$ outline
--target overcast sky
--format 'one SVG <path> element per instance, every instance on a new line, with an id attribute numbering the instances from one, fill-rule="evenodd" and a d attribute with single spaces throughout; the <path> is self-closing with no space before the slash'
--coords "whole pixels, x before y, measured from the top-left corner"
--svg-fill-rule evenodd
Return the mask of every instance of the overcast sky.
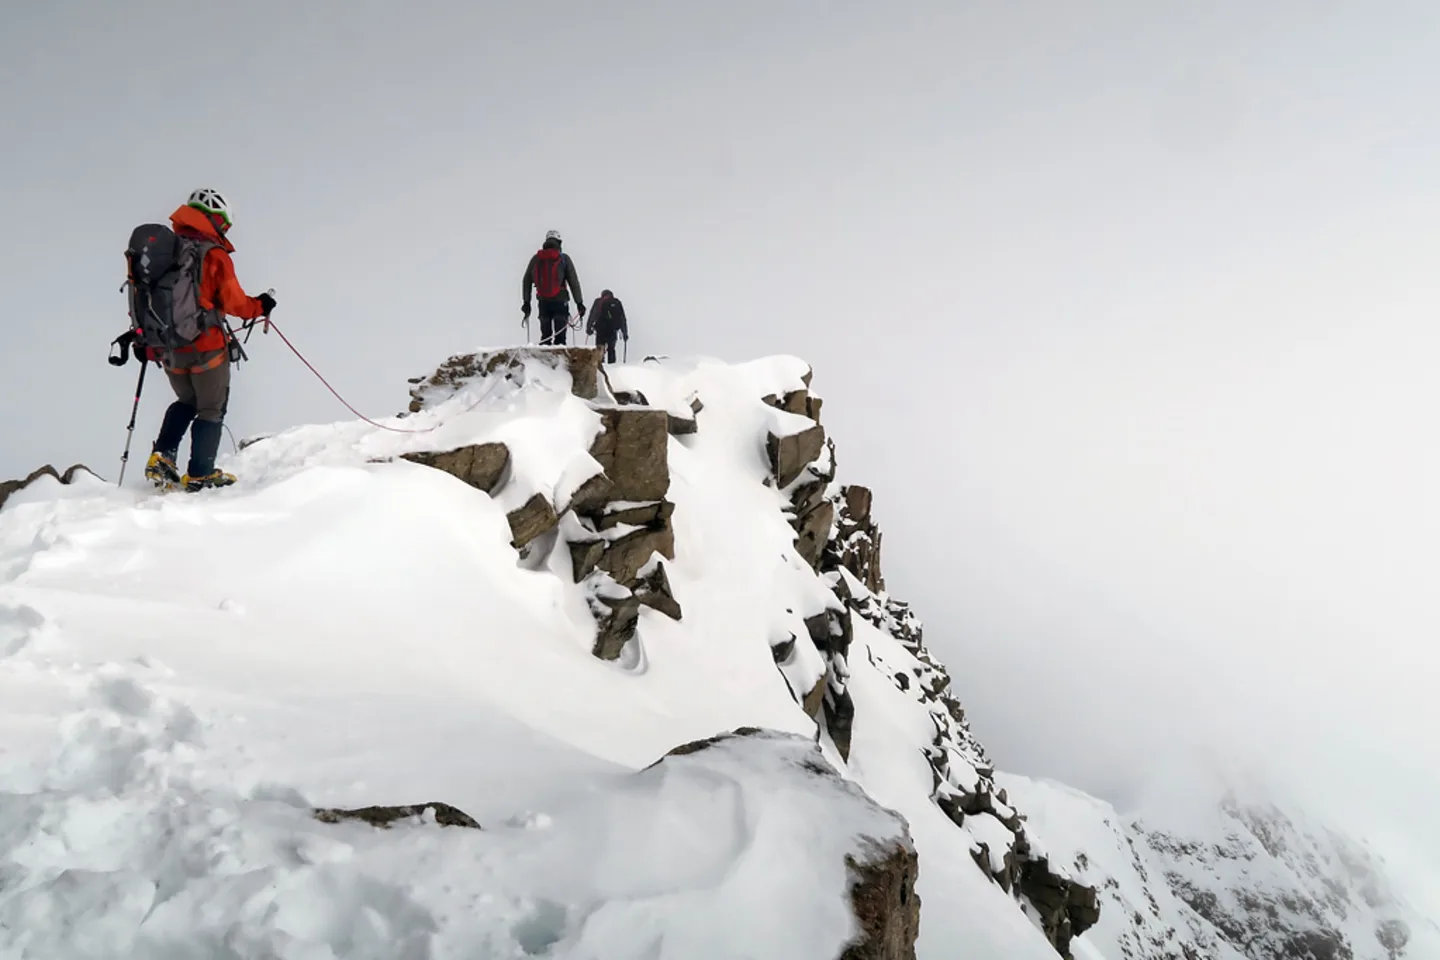
<path id="1" fill-rule="evenodd" d="M 846 479 L 875 487 L 891 590 L 914 603 L 997 761 L 1020 772 L 1056 775 L 1123 803 L 1134 802 L 1157 758 L 1200 745 L 1306 783 L 1312 797 L 1387 824 L 1392 847 L 1440 850 L 1436 821 L 1440 609 L 1434 596 L 1440 464 L 1435 448 L 1440 172 L 1440 4 L 1103 2 L 683 3 L 52 2 L 8 5 L 0 35 L 0 277 L 9 314 L 0 365 L 0 476 L 81 460 L 114 477 L 137 367 L 107 367 L 107 342 L 124 328 L 122 247 L 133 224 L 166 217 L 195 186 L 215 186 L 232 201 L 239 278 L 251 292 L 276 288 L 276 320 L 345 395 L 374 416 L 402 408 L 406 381 L 456 351 L 517 340 L 520 271 L 548 228 L 563 230 L 589 299 L 611 286 L 631 313 L 635 352 L 748 358 L 792 352 L 813 362 Z M 238 436 L 348 416 L 275 338 L 257 339 L 235 380 L 230 422 Z M 157 378 L 143 402 L 135 449 L 146 453 L 168 394 Z"/>

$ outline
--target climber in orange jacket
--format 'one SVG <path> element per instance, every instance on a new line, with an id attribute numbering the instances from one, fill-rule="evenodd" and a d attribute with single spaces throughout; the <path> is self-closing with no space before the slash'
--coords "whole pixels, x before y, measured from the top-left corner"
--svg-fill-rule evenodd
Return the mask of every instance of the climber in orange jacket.
<path id="1" fill-rule="evenodd" d="M 176 398 L 166 412 L 144 475 L 161 488 L 179 484 L 191 491 L 234 483 L 237 478 L 214 467 L 228 401 L 231 375 L 230 336 L 223 321 L 226 315 L 247 321 L 269 316 L 276 303 L 270 292 L 254 298 L 246 294 L 237 279 L 231 257 L 235 246 L 225 237 L 231 226 L 229 205 L 215 190 L 199 189 L 171 215 L 171 224 L 178 237 L 201 244 L 204 249 L 198 300 L 210 323 L 189 343 L 161 353 L 157 358 L 163 363 Z M 191 434 L 190 461 L 182 478 L 176 465 L 178 450 L 188 428 Z"/>

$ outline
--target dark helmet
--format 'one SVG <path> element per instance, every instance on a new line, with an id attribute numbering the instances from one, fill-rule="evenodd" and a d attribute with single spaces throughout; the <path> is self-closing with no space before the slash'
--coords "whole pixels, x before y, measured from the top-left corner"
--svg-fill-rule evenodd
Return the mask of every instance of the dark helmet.
<path id="1" fill-rule="evenodd" d="M 604 298 L 613 298 L 613 293 L 610 289 L 602 290 L 601 297 Z"/>

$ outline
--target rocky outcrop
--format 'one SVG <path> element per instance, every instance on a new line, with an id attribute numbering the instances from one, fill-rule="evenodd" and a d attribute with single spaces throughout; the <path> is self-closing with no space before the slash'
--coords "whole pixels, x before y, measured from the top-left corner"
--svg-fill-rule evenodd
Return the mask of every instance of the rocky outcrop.
<path id="1" fill-rule="evenodd" d="M 818 423 L 791 433 L 769 433 L 766 447 L 772 472 L 780 488 L 789 487 L 800 475 L 807 465 L 818 459 L 825 445 L 825 431 Z"/>
<path id="2" fill-rule="evenodd" d="M 693 434 L 698 431 L 698 414 L 705 408 L 698 396 L 692 396 L 689 401 L 690 416 L 686 416 L 667 410 L 668 431 L 673 436 L 684 436 Z"/>
<path id="3" fill-rule="evenodd" d="M 918 858 L 914 850 L 898 845 L 887 847 L 876 845 L 867 856 L 846 858 L 854 880 L 850 896 L 852 909 L 862 931 L 861 937 L 841 954 L 841 960 L 914 960 L 920 921 L 920 900 L 913 887 L 918 873 Z"/>
<path id="4" fill-rule="evenodd" d="M 615 660 L 635 633 L 642 609 L 649 608 L 678 621 L 683 614 L 662 561 L 674 559 L 673 504 L 665 499 L 669 489 L 668 445 L 674 421 L 665 410 L 649 408 L 643 395 L 612 391 L 600 366 L 600 351 L 588 348 L 541 348 L 527 347 L 451 357 L 431 376 L 413 379 L 411 413 L 435 405 L 477 379 L 501 379 L 524 387 L 536 370 L 567 372 L 573 394 L 590 402 L 601 423 L 585 462 L 573 465 L 585 477 L 562 502 L 545 493 L 507 492 L 512 471 L 510 450 L 502 442 L 480 443 L 445 450 L 409 452 L 403 459 L 448 473 L 491 496 L 505 494 L 512 507 L 507 513 L 513 544 L 523 559 L 532 560 L 536 550 L 562 550 L 562 566 L 584 590 L 596 623 L 595 656 Z M 701 409 L 697 398 L 691 409 Z"/>
<path id="5" fill-rule="evenodd" d="M 483 378 L 501 378 L 520 384 L 525 382 L 527 364 L 535 364 L 554 370 L 564 370 L 569 374 L 572 394 L 583 399 L 596 400 L 608 392 L 601 369 L 602 352 L 599 348 L 527 346 L 452 356 L 429 376 L 411 378 L 409 413 L 417 413 L 447 399 L 468 382 Z"/>
<path id="6" fill-rule="evenodd" d="M 805 620 L 809 637 L 828 665 L 819 712 L 825 728 L 842 757 L 848 758 L 855 706 L 847 690 L 854 616 L 860 616 L 896 639 L 914 660 L 910 669 L 889 674 L 897 687 L 926 706 L 935 732 L 924 753 L 932 772 L 932 800 L 958 826 L 972 825 L 976 836 L 986 837 L 972 849 L 976 865 L 1000 887 L 1030 905 L 1058 954 L 1068 957 L 1071 940 L 1098 921 L 1099 907 L 1095 889 L 1081 884 L 1033 851 L 1021 814 L 1009 806 L 1004 791 L 995 788 L 993 765 L 969 728 L 963 708 L 952 691 L 949 674 L 923 644 L 922 626 L 906 604 L 886 596 L 880 556 L 880 532 L 872 514 L 872 492 L 866 487 L 835 484 L 835 450 L 817 423 L 792 433 L 790 442 L 772 431 L 768 444 L 774 481 L 784 494 L 798 552 L 829 584 L 838 604 Z M 763 399 L 786 413 L 818 416 L 818 398 L 811 396 L 808 389 Z"/>
<path id="7" fill-rule="evenodd" d="M 1019 866 L 1017 888 L 1037 912 L 1042 930 L 1061 956 L 1069 958 L 1072 939 L 1098 922 L 1100 913 L 1096 888 L 1082 885 L 1050 868 L 1047 858 L 1017 859 Z"/>
<path id="8" fill-rule="evenodd" d="M 635 633 L 641 609 L 647 607 L 678 621 L 682 613 L 662 561 L 674 559 L 673 503 L 665 499 L 670 483 L 668 460 L 669 424 L 664 410 L 621 407 L 598 408 L 602 426 L 588 453 L 599 469 L 577 488 L 568 505 L 560 533 L 575 581 L 586 586 L 589 605 L 598 627 L 593 653 L 602 659 L 617 659 Z"/>
<path id="9" fill-rule="evenodd" d="M 825 564 L 832 569 L 845 567 L 873 594 L 879 595 L 886 591 L 881 568 L 881 532 L 871 516 L 873 496 L 869 488 L 855 485 L 842 486 L 834 511 L 838 524 L 834 538 L 822 546 L 831 553 Z"/>
<path id="10" fill-rule="evenodd" d="M 404 453 L 403 459 L 446 472 L 481 491 L 488 494 L 495 492 L 500 485 L 509 464 L 510 455 L 505 443 L 490 442 L 468 445 L 444 451 Z"/>
<path id="11" fill-rule="evenodd" d="M 668 419 L 663 409 L 600 408 L 601 430 L 590 450 L 610 484 L 609 499 L 613 501 L 643 502 L 659 500 L 665 496 L 669 487 L 668 446 Z"/>
<path id="12" fill-rule="evenodd" d="M 783 494 L 785 513 L 795 533 L 794 546 L 801 557 L 822 576 L 833 572 L 822 562 L 833 533 L 835 510 L 832 493 L 836 468 L 834 445 L 817 422 L 805 425 L 798 417 L 818 417 L 820 401 L 809 393 L 810 374 L 806 372 L 806 389 L 761 398 L 764 402 L 786 414 L 767 435 L 766 446 L 773 484 Z M 803 698 L 804 708 L 821 724 L 842 757 L 848 760 L 854 719 L 854 704 L 847 688 L 850 673 L 847 660 L 853 631 L 846 599 L 847 589 L 837 576 L 828 576 L 828 582 L 837 600 L 832 606 L 807 618 L 805 624 L 810 639 L 825 661 L 826 669 L 821 683 Z"/>
<path id="13" fill-rule="evenodd" d="M 507 513 L 507 518 L 512 534 L 511 544 L 518 550 L 525 551 L 531 542 L 555 529 L 558 524 L 558 517 L 548 497 L 540 493 L 535 493 L 520 506 Z"/>
<path id="14" fill-rule="evenodd" d="M 839 960 L 914 960 L 921 915 L 921 900 L 915 890 L 919 869 L 918 857 L 902 817 L 877 806 L 869 797 L 847 781 L 813 747 L 791 765 L 792 772 L 815 782 L 816 789 L 832 791 L 847 802 L 861 804 L 891 820 L 892 837 L 862 836 L 855 838 L 858 850 L 844 858 L 851 885 L 848 897 L 860 932 L 842 951 Z M 794 739 L 788 736 L 747 726 L 731 732 L 677 746 L 650 767 L 719 747 L 732 747 L 746 740 L 784 742 Z"/>
<path id="15" fill-rule="evenodd" d="M 455 826 L 473 829 L 481 829 L 479 823 L 459 809 L 448 804 L 436 802 L 416 805 L 394 806 L 374 806 L 352 809 L 330 808 L 317 808 L 312 815 L 322 822 L 333 824 L 348 820 L 362 822 L 378 828 L 388 829 L 398 821 L 416 819 L 425 820 L 428 815 L 433 816 L 434 822 L 442 826 Z"/>
<path id="16" fill-rule="evenodd" d="M 22 490 L 43 477 L 49 477 L 64 485 L 70 485 L 81 472 L 95 476 L 89 468 L 81 464 L 74 464 L 61 473 L 48 464 L 36 470 L 23 479 L 0 482 L 0 509 L 14 493 Z"/>

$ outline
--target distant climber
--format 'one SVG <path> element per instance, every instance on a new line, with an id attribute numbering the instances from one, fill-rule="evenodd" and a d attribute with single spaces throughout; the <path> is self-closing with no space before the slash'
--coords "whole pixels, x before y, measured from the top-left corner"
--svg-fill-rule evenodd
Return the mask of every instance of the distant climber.
<path id="1" fill-rule="evenodd" d="M 549 230 L 542 247 L 529 261 L 522 282 L 522 323 L 528 328 L 531 311 L 531 290 L 533 285 L 538 303 L 542 345 L 565 345 L 569 321 L 569 296 L 573 295 L 579 314 L 583 319 L 585 308 L 577 272 L 572 258 L 561 251 L 562 240 L 558 231 Z"/>
<path id="2" fill-rule="evenodd" d="M 616 339 L 622 337 L 628 343 L 628 325 L 622 302 L 614 296 L 611 290 L 605 289 L 592 306 L 587 323 L 587 333 L 595 335 L 597 346 L 604 347 L 607 352 L 607 363 L 616 363 Z"/>
<path id="3" fill-rule="evenodd" d="M 197 189 L 170 217 L 173 233 L 158 225 L 142 225 L 133 233 L 129 250 L 131 314 L 138 357 L 162 363 L 176 398 L 166 411 L 144 474 L 156 487 L 169 488 L 178 484 L 190 492 L 233 484 L 237 478 L 215 467 L 230 392 L 231 366 L 239 347 L 225 321 L 227 315 L 246 321 L 269 316 L 276 304 L 272 292 L 249 297 L 237 280 L 231 256 L 235 248 L 226 236 L 232 225 L 230 207 L 222 195 L 212 189 Z M 186 473 L 182 476 L 177 469 L 178 449 L 188 430 L 192 441 Z"/>

